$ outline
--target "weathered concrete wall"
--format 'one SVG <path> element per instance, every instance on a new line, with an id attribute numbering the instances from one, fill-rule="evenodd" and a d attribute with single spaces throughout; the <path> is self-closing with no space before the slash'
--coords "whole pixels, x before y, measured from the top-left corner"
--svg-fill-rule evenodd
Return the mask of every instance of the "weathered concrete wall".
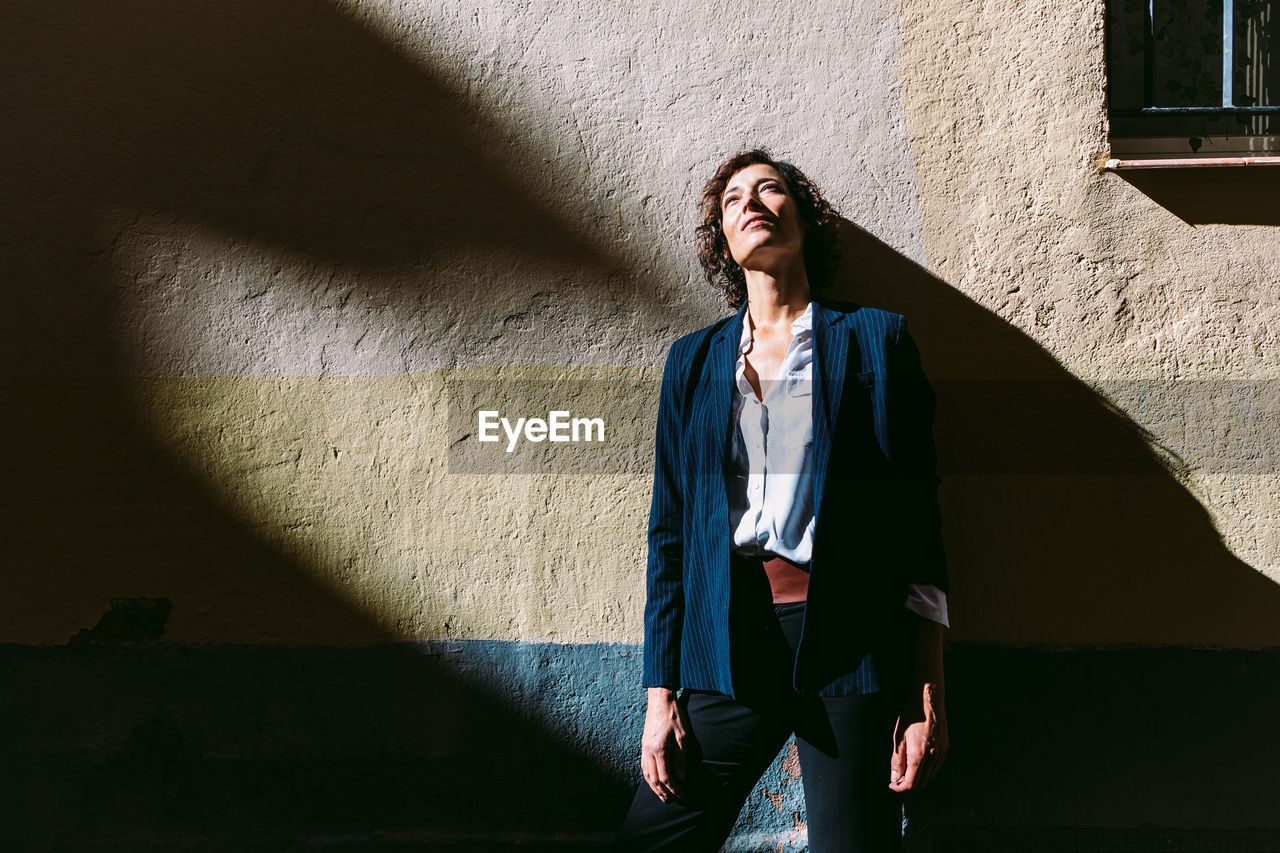
<path id="1" fill-rule="evenodd" d="M 490 660 L 503 643 L 533 643 L 567 673 L 596 642 L 639 654 L 652 425 L 660 360 L 672 339 L 725 314 L 698 279 L 689 241 L 698 186 L 721 156 L 763 144 L 816 178 L 850 224 L 841 294 L 908 314 L 937 389 L 945 530 L 953 577 L 952 638 L 977 648 L 1034 645 L 1280 646 L 1280 550 L 1275 339 L 1280 243 L 1266 207 L 1224 204 L 1214 187 L 1130 182 L 1098 169 L 1106 151 L 1103 4 L 828 2 L 812 8 L 698 4 L 293 2 L 186 5 L 125 1 L 14 4 L 0 42 L 9 130 L 0 142 L 4 303 L 0 316 L 0 397 L 8 404 L 0 476 L 6 529 L 0 583 L 0 639 L 38 655 L 77 636 L 96 642 L 324 647 L 400 641 L 458 643 L 445 666 Z M 607 420 L 613 442 L 602 455 L 577 447 L 539 457 L 470 457 L 460 386 L 487 380 L 516 400 L 568 398 Z M 586 693 L 617 709 L 583 736 L 569 689 L 558 724 L 572 761 L 633 753 L 639 704 L 619 702 L 636 673 L 618 664 L 619 689 Z M 802 845 L 802 808 L 780 761 L 749 806 L 739 834 Z M 122 616 L 112 599 L 167 598 L 164 618 Z M 1271 178 L 1254 177 L 1234 197 L 1266 194 Z M 503 705 L 517 717 L 532 700 L 517 690 Z M 614 758 L 606 778 L 636 781 Z M 1031 808 L 1004 824 L 1035 823 Z"/>
<path id="2" fill-rule="evenodd" d="M 957 622 L 984 624 L 964 637 L 1005 642 L 1139 642 L 1275 646 L 1280 556 L 1277 491 L 1276 282 L 1280 269 L 1274 214 L 1251 203 L 1275 188 L 1275 176 L 1254 170 L 1248 192 L 1232 179 L 1165 201 L 1166 190 L 1192 181 L 1182 174 L 1144 191 L 1098 166 L 1105 153 L 1104 5 L 930 4 L 907 1 L 901 7 L 904 40 L 896 62 L 925 222 L 929 280 L 912 292 L 890 297 L 911 313 L 935 378 L 1075 378 L 1103 394 L 1131 423 L 1112 422 L 1092 401 L 1053 402 L 1036 408 L 997 393 L 985 413 L 956 400 L 938 437 L 953 458 L 983 444 L 988 428 L 1014 447 L 1079 445 L 1078 455 L 1051 473 L 1091 475 L 977 482 L 955 477 L 948 521 L 948 551 L 973 573 L 955 591 Z M 1132 427 L 1151 431 L 1141 439 L 1181 457 L 1170 476 L 1106 476 L 1140 472 Z M 1238 216 L 1222 216 L 1231 199 Z"/>
<path id="3" fill-rule="evenodd" d="M 747 28 L 733 11 L 628 4 L 575 10 L 554 5 L 443 4 L 436 6 L 304 3 L 272 7 L 227 4 L 201 11 L 126 3 L 141 23 L 124 38 L 102 41 L 120 7 L 28 12 L 25 29 L 10 36 L 14 67 L 28 67 L 18 111 L 27 116 L 7 158 L 23 212 L 12 217 L 7 253 L 16 282 L 3 336 L 13 371 L 41 377 L 33 392 L 60 401 L 47 416 L 69 426 L 61 440 L 38 434 L 44 454 L 10 484 L 17 496 L 46 476 L 96 494 L 61 508 L 56 526 L 75 538 L 100 513 L 104 471 L 85 471 L 86 442 L 115 440 L 77 427 L 108 416 L 131 441 L 140 433 L 228 514 L 302 556 L 303 564 L 364 614 L 406 638 L 452 636 L 583 641 L 638 639 L 647 471 L 590 483 L 553 477 L 470 478 L 445 475 L 444 386 L 451 369 L 509 365 L 658 366 L 671 339 L 724 313 L 697 280 L 689 245 L 694 197 L 710 166 L 726 153 L 756 143 L 799 157 L 845 211 L 912 259 L 923 259 L 920 209 L 893 81 L 898 26 L 891 7 L 851 3 L 828 10 L 829 28 L 784 11 Z M 266 627 L 259 599 L 226 599 L 214 614 L 205 591 L 179 576 L 155 582 L 155 566 L 138 560 L 108 575 L 116 590 L 168 595 L 174 601 L 173 640 L 313 639 L 294 613 L 275 613 Z M 3 640 L 55 643 L 103 608 L 102 565 L 80 557 L 63 561 L 63 581 L 37 612 L 15 603 Z M 85 374 L 138 378 L 87 404 L 79 387 L 46 384 Z M 606 402 L 610 424 L 651 420 L 656 394 Z M 32 528 L 28 561 L 47 553 L 47 529 Z M 145 540 L 156 535 L 144 519 L 121 519 Z M 591 607 L 563 595 L 570 587 L 592 597 Z M 320 626 L 330 641 L 344 641 L 336 626 Z M 439 596 L 460 601 L 455 608 L 430 605 Z M 553 562 L 564 577 L 546 584 Z"/>

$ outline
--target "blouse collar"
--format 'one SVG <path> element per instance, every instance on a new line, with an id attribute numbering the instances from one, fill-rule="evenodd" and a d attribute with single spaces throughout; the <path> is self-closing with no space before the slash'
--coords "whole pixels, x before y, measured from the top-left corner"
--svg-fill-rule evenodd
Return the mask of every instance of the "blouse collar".
<path id="1" fill-rule="evenodd" d="M 794 337 L 802 332 L 811 332 L 813 319 L 814 304 L 811 300 L 805 310 L 796 320 L 791 323 L 790 330 Z M 750 351 L 753 341 L 754 326 L 748 309 L 745 313 L 739 345 L 739 354 L 745 354 Z"/>

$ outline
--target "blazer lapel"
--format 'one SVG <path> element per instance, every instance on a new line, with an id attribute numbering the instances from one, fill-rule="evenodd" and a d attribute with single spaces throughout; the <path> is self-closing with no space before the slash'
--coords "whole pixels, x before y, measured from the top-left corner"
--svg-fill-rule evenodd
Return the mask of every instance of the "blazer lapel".
<path id="1" fill-rule="evenodd" d="M 711 427 L 709 431 L 709 457 L 718 463 L 716 469 L 723 475 L 728 461 L 726 450 L 730 427 L 731 396 L 734 391 L 734 375 L 738 354 L 738 348 L 747 309 L 745 300 L 735 318 L 720 329 L 713 337 L 708 354 L 708 376 L 710 380 L 707 386 L 711 393 L 706 421 Z M 726 495 L 724 510 L 726 518 L 728 511 Z"/>
<path id="2" fill-rule="evenodd" d="M 819 513 L 827 479 L 828 463 L 831 452 L 834 429 L 838 417 L 842 396 L 850 342 L 849 327 L 843 322 L 845 314 L 826 308 L 816 301 L 813 323 L 815 369 L 813 373 L 814 499 L 815 518 Z"/>
<path id="3" fill-rule="evenodd" d="M 727 473 L 728 459 L 726 451 L 729 431 L 736 426 L 730 423 L 731 407 L 738 347 L 746 311 L 745 301 L 736 318 L 722 327 L 713 337 L 709 346 L 704 374 L 709 381 L 702 383 L 698 406 L 701 442 L 695 442 L 705 455 L 699 457 L 712 482 L 707 483 L 710 502 L 707 530 L 726 531 L 730 528 Z M 722 534 L 711 539 L 714 556 L 711 564 L 716 582 L 727 592 L 729 582 L 730 536 Z"/>

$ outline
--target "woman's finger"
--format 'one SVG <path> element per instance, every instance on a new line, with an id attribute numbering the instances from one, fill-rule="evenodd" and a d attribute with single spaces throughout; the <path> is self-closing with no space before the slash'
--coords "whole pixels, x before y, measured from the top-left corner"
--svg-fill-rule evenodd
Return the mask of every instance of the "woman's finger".
<path id="1" fill-rule="evenodd" d="M 656 792 L 664 803 L 679 798 L 679 792 L 671 783 L 670 778 L 659 780 L 658 790 Z"/>
<path id="2" fill-rule="evenodd" d="M 672 775 L 671 758 L 665 750 L 661 752 L 645 752 L 642 758 L 642 771 L 646 782 L 651 789 L 664 803 L 681 796 L 681 787 L 678 780 Z"/>
<path id="3" fill-rule="evenodd" d="M 661 781 L 673 797 L 680 797 L 683 792 L 684 764 L 684 754 L 682 750 L 676 749 L 669 749 L 664 751 L 659 762 Z"/>
<path id="4" fill-rule="evenodd" d="M 641 765 L 643 778 L 646 784 L 656 795 L 661 795 L 657 786 L 657 776 L 656 767 L 652 755 L 646 751 L 642 753 Z"/>
<path id="5" fill-rule="evenodd" d="M 890 776 L 890 784 L 895 783 L 905 773 L 905 745 L 901 736 L 901 729 L 902 721 L 900 716 L 895 724 L 891 747 Z"/>
<path id="6" fill-rule="evenodd" d="M 897 746 L 891 757 L 890 787 L 894 787 L 901 784 L 908 771 L 908 752 L 905 739 L 897 745 Z"/>
<path id="7" fill-rule="evenodd" d="M 648 786 L 659 799 L 666 803 L 673 796 L 673 792 L 663 783 L 660 776 L 655 772 L 645 774 L 645 781 Z"/>
<path id="8" fill-rule="evenodd" d="M 893 790 L 900 791 L 910 790 L 915 784 L 918 777 L 920 762 L 919 756 L 908 750 L 905 772 L 897 782 L 890 785 Z"/>

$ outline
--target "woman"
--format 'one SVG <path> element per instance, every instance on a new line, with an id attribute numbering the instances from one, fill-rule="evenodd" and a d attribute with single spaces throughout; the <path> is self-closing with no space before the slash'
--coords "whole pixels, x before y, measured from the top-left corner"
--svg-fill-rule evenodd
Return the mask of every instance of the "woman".
<path id="1" fill-rule="evenodd" d="M 648 702 L 641 761 L 644 778 L 617 839 L 624 849 L 714 851 L 724 842 L 749 791 L 789 736 L 797 735 L 811 852 L 896 850 L 901 832 L 899 794 L 923 786 L 939 768 L 947 747 L 941 656 L 947 576 L 940 535 L 932 426 L 934 399 L 902 316 L 875 309 L 814 301 L 833 274 L 836 215 L 815 186 L 795 167 L 756 149 L 728 159 L 705 185 L 698 239 L 701 266 L 737 315 L 675 341 L 667 357 L 661 387 L 649 539 L 644 665 Z"/>

